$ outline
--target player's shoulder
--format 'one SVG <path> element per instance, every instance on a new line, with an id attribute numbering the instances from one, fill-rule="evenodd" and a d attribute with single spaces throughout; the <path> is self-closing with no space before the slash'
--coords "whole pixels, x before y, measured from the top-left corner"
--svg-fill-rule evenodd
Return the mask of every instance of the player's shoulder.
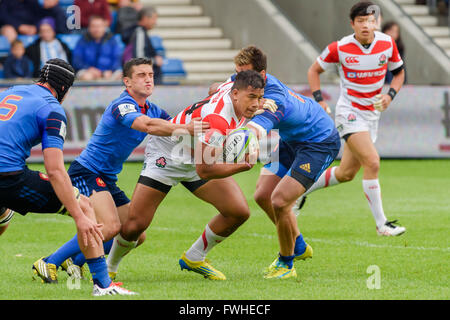
<path id="1" fill-rule="evenodd" d="M 125 91 L 121 94 L 121 95 L 110 103 L 110 104 L 106 109 L 106 113 L 112 113 L 112 114 L 117 116 L 118 115 L 125 116 L 126 114 L 139 111 L 139 105 L 135 99 Z"/>
<path id="2" fill-rule="evenodd" d="M 349 35 L 345 36 L 338 40 L 334 42 L 336 44 L 337 48 L 339 48 L 343 46 L 354 44 L 356 44 L 356 40 L 353 33 Z"/>
<path id="3" fill-rule="evenodd" d="M 391 42 L 393 41 L 391 36 L 387 34 L 377 31 L 375 31 L 375 40 L 378 41 L 386 41 Z"/>

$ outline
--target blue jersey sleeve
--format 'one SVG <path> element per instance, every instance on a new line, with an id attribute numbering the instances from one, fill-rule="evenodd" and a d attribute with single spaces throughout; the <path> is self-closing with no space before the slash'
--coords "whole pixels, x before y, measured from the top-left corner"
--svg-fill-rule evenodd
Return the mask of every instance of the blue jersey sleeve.
<path id="1" fill-rule="evenodd" d="M 49 148 L 57 148 L 62 150 L 65 139 L 66 134 L 67 122 L 65 114 L 63 108 L 55 108 L 50 105 L 42 108 L 38 111 L 37 116 L 37 120 L 40 133 L 41 131 L 42 150 Z"/>
<path id="2" fill-rule="evenodd" d="M 139 110 L 139 108 L 135 103 L 129 102 L 120 102 L 115 105 L 112 106 L 111 110 L 113 117 L 123 125 L 129 128 L 131 128 L 132 125 L 135 119 L 143 115 Z"/>

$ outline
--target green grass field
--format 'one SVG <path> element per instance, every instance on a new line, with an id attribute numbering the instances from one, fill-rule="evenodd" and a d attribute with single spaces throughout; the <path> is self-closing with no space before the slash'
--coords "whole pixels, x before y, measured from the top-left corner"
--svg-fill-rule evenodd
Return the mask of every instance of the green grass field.
<path id="1" fill-rule="evenodd" d="M 352 182 L 336 187 L 318 191 L 310 196 L 298 221 L 305 239 L 314 249 L 314 259 L 296 262 L 297 279 L 277 280 L 264 280 L 261 271 L 272 262 L 278 251 L 278 242 L 274 226 L 253 200 L 253 193 L 259 172 L 258 168 L 235 176 L 248 200 L 253 215 L 235 234 L 212 250 L 209 255 L 215 267 L 224 272 L 228 279 L 222 282 L 207 281 L 194 272 L 181 272 L 178 263 L 179 257 L 201 233 L 205 225 L 216 212 L 213 207 L 197 199 L 181 186 L 174 187 L 160 207 L 152 224 L 147 231 L 147 241 L 123 260 L 119 273 L 119 280 L 124 282 L 125 287 L 140 293 L 135 299 L 185 299 L 189 300 L 218 299 L 222 300 L 245 299 L 257 300 L 324 299 L 449 299 L 450 250 L 449 239 L 450 213 L 450 160 L 383 160 L 381 164 L 381 182 L 385 212 L 389 219 L 397 219 L 408 229 L 404 235 L 394 238 L 377 237 L 373 219 L 361 187 L 361 172 Z M 16 214 L 7 232 L 0 238 L 0 262 L 2 278 L 0 285 L 1 299 L 91 299 L 92 284 L 82 280 L 80 288 L 68 289 L 66 273 L 59 272 L 59 284 L 48 285 L 32 279 L 31 264 L 41 256 L 48 255 L 73 236 L 76 227 L 70 218 L 54 215 L 29 214 L 25 217 Z M 125 164 L 123 173 L 119 177 L 119 185 L 131 197 L 142 164 Z M 373 275 L 366 272 L 373 265 L 378 266 L 380 273 L 380 289 L 368 289 L 367 280 Z M 31 169 L 42 170 L 42 166 L 32 164 Z M 100 299 L 127 299 L 122 297 L 104 297 Z"/>

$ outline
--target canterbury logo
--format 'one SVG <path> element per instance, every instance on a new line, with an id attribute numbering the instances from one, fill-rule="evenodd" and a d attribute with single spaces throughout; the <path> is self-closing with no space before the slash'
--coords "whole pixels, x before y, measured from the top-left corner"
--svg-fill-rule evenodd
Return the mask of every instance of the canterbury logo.
<path id="1" fill-rule="evenodd" d="M 309 173 L 311 172 L 310 165 L 310 163 L 308 163 L 300 165 L 300 169 L 301 169 Z"/>
<path id="2" fill-rule="evenodd" d="M 346 63 L 351 64 L 358 64 L 359 62 L 359 61 L 358 57 L 346 57 L 345 60 Z"/>

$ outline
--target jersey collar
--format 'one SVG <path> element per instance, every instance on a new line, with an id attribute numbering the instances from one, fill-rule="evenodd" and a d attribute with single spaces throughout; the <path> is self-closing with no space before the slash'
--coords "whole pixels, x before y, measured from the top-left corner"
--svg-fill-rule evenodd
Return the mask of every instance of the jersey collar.
<path id="1" fill-rule="evenodd" d="M 146 114 L 149 108 L 149 106 L 147 102 L 149 101 L 146 100 L 144 104 L 145 105 L 140 105 L 137 101 L 131 94 L 128 90 L 129 89 L 125 89 L 125 92 L 134 100 L 135 100 L 138 105 L 140 109 L 140 111 L 142 114 Z"/>

